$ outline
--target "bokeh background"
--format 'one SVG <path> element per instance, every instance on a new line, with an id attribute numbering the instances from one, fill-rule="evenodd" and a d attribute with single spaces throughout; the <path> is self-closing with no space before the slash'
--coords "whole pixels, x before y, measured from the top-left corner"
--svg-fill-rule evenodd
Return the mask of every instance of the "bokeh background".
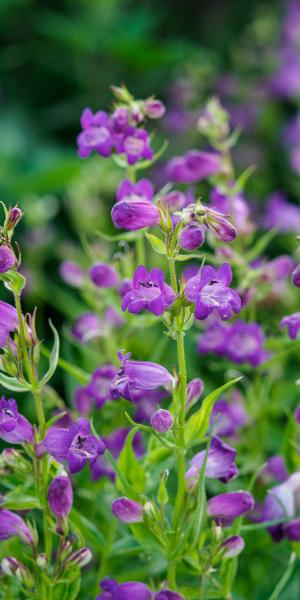
<path id="1" fill-rule="evenodd" d="M 280 49 L 282 45 L 282 25 L 287 4 L 283 1 L 235 0 L 77 0 L 0 0 L 1 53 L 0 58 L 0 199 L 8 205 L 18 202 L 26 214 L 19 233 L 27 280 L 25 300 L 29 308 L 38 304 L 41 338 L 51 316 L 58 328 L 85 310 L 80 298 L 61 282 L 58 272 L 59 263 L 65 258 L 81 260 L 86 241 L 96 228 L 112 232 L 109 213 L 120 174 L 113 162 L 94 157 L 86 161 L 80 160 L 75 150 L 81 111 L 88 105 L 94 110 L 109 108 L 111 103 L 110 85 L 124 82 L 136 97 L 141 98 L 154 94 L 167 104 L 167 112 L 158 132 L 158 139 L 171 138 L 166 158 L 204 144 L 195 130 L 195 122 L 208 97 L 217 93 L 230 112 L 233 126 L 241 127 L 242 133 L 233 156 L 239 172 L 253 164 L 256 170 L 247 183 L 246 194 L 258 219 L 268 197 L 275 191 L 282 191 L 291 202 L 299 203 L 300 157 L 298 163 L 285 140 L 283 132 L 300 107 L 300 62 L 298 66 L 298 90 L 287 94 L 282 92 L 270 93 L 273 79 L 280 68 Z M 260 552 L 249 544 L 247 563 L 241 557 L 241 571 L 237 582 L 238 598 L 264 600 L 274 586 L 269 575 L 287 561 L 288 547 L 274 548 L 267 533 L 261 533 Z M 286 405 L 295 403 L 295 381 L 300 363 L 294 358 L 289 364 L 290 384 L 278 382 L 273 392 L 273 415 L 277 425 L 259 433 L 268 437 L 264 446 L 270 454 L 277 451 L 282 440 L 280 415 Z M 295 251 L 294 236 L 279 237 L 269 250 L 269 257 Z M 298 598 L 300 593 L 299 575 L 295 574 L 283 599 Z M 69 385 L 70 398 L 75 385 L 57 378 L 58 392 Z M 192 375 L 197 374 L 192 345 L 188 352 Z M 69 344 L 63 337 L 63 354 L 71 360 Z M 160 181 L 159 167 L 152 172 L 155 180 Z M 224 377 L 216 369 L 216 379 Z M 253 431 L 253 443 L 258 434 Z"/>

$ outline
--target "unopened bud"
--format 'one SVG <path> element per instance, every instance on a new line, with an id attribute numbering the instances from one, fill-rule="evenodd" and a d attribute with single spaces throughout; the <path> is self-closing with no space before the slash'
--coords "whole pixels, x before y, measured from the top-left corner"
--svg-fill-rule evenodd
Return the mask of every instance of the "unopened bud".
<path id="1" fill-rule="evenodd" d="M 16 207 L 11 208 L 8 212 L 5 224 L 5 228 L 8 232 L 9 231 L 13 230 L 20 220 L 22 218 L 23 214 L 21 210 L 18 206 L 14 206 Z"/>
<path id="2" fill-rule="evenodd" d="M 154 98 L 150 98 L 144 102 L 144 109 L 147 116 L 152 119 L 158 119 L 162 117 L 165 113 L 165 109 L 166 110 L 164 105 L 161 101 Z"/>
<path id="3" fill-rule="evenodd" d="M 46 554 L 45 553 L 41 553 L 39 554 L 38 555 L 36 561 L 39 568 L 44 569 L 48 566 L 48 558 Z"/>
<path id="4" fill-rule="evenodd" d="M 88 564 L 91 561 L 92 557 L 92 553 L 91 551 L 88 547 L 84 547 L 77 551 L 71 553 L 66 559 L 64 563 L 65 568 L 69 568 L 76 567 L 81 568 Z"/>
<path id="5" fill-rule="evenodd" d="M 16 577 L 19 582 L 27 589 L 32 589 L 35 583 L 33 578 L 30 572 L 24 564 L 23 564 L 13 557 L 6 557 L 1 561 L 1 565 L 3 572 L 7 575 Z"/>

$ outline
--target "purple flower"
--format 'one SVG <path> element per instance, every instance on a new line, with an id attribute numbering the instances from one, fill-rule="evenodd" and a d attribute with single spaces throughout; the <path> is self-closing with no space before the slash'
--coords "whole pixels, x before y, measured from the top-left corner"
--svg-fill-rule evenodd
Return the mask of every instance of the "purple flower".
<path id="1" fill-rule="evenodd" d="M 219 437 L 213 436 L 208 452 L 205 473 L 207 478 L 215 478 L 225 483 L 237 475 L 238 472 L 235 464 L 236 450 L 227 444 L 223 442 Z M 205 457 L 206 451 L 202 450 L 193 457 L 190 462 L 190 467 L 186 474 L 186 479 L 188 480 L 190 487 L 193 487 L 197 482 Z"/>
<path id="2" fill-rule="evenodd" d="M 0 400 L 0 438 L 6 442 L 14 444 L 32 443 L 34 438 L 33 428 L 29 421 L 19 413 L 16 401 L 13 399 L 6 400 L 3 395 Z"/>
<path id="3" fill-rule="evenodd" d="M 246 234 L 252 230 L 249 221 L 249 207 L 244 197 L 238 193 L 231 196 L 227 195 L 218 188 L 214 188 L 211 193 L 211 200 L 213 208 L 225 215 L 230 215 L 233 219 L 233 221 L 239 232 Z"/>
<path id="4" fill-rule="evenodd" d="M 92 375 L 91 380 L 89 384 L 86 389 L 92 399 L 95 400 L 96 408 L 101 408 L 107 400 L 112 400 L 111 387 L 112 382 L 118 371 L 117 367 L 110 364 L 108 364 L 96 369 Z"/>
<path id="5" fill-rule="evenodd" d="M 103 288 L 113 288 L 117 286 L 119 282 L 119 276 L 116 270 L 110 265 L 103 263 L 96 263 L 90 268 L 89 273 L 91 281 L 93 282 L 95 286 Z"/>
<path id="6" fill-rule="evenodd" d="M 0 273 L 2 273 L 6 272 L 14 266 L 16 259 L 14 254 L 12 250 L 6 246 L 2 245 L 0 247 Z"/>
<path id="7" fill-rule="evenodd" d="M 157 409 L 157 407 L 160 403 L 168 394 L 166 390 L 161 388 L 159 389 L 145 390 L 137 389 L 133 390 L 131 387 L 130 394 L 130 399 L 136 405 L 135 420 L 138 422 L 149 422 L 152 415 Z"/>
<path id="8" fill-rule="evenodd" d="M 236 229 L 232 223 L 221 213 L 212 208 L 206 206 L 202 206 L 205 211 L 203 221 L 208 228 L 213 232 L 218 239 L 224 242 L 232 242 L 236 239 L 237 233 Z"/>
<path id="9" fill-rule="evenodd" d="M 151 425 L 154 430 L 159 433 L 165 433 L 171 429 L 173 427 L 174 421 L 173 415 L 168 411 L 163 409 L 158 409 L 151 417 Z"/>
<path id="10" fill-rule="evenodd" d="M 59 273 L 62 279 L 68 284 L 74 287 L 80 288 L 82 286 L 84 279 L 84 271 L 80 265 L 73 261 L 65 261 L 61 263 L 59 269 Z"/>
<path id="11" fill-rule="evenodd" d="M 261 517 L 261 521 L 268 521 L 282 518 L 283 524 L 280 523 L 269 528 L 270 533 L 275 541 L 280 541 L 284 535 L 284 519 L 295 516 L 296 509 L 299 508 L 300 475 L 300 472 L 296 472 L 282 483 L 270 489 L 267 494 L 262 506 Z"/>
<path id="12" fill-rule="evenodd" d="M 295 411 L 295 418 L 297 423 L 300 424 L 300 406 L 298 406 Z"/>
<path id="13" fill-rule="evenodd" d="M 284 459 L 281 455 L 275 455 L 268 460 L 267 463 L 266 467 L 265 472 L 280 482 L 284 482 L 288 477 L 288 473 L 286 467 Z"/>
<path id="14" fill-rule="evenodd" d="M 22 541 L 29 544 L 33 544 L 33 538 L 31 533 L 29 529 L 22 518 L 17 514 L 9 510 L 4 509 L 0 509 L 0 540 L 5 540 L 16 535 L 20 537 Z"/>
<path id="15" fill-rule="evenodd" d="M 220 172 L 221 168 L 221 158 L 217 153 L 200 151 L 196 150 L 191 150 L 182 156 L 173 158 L 168 164 L 167 169 L 167 174 L 170 179 L 175 182 L 188 184 L 197 182 Z"/>
<path id="16" fill-rule="evenodd" d="M 184 600 L 183 596 L 177 592 L 172 591 L 167 589 L 164 589 L 154 595 L 154 600 Z"/>
<path id="17" fill-rule="evenodd" d="M 116 194 L 117 202 L 112 209 L 112 218 L 114 225 L 118 228 L 123 228 L 129 230 L 137 230 L 146 227 L 150 227 L 158 225 L 159 221 L 159 212 L 157 206 L 151 202 L 153 195 L 153 188 L 151 182 L 146 179 L 141 179 L 138 183 L 134 184 L 128 180 L 123 180 L 119 186 Z"/>
<path id="18" fill-rule="evenodd" d="M 50 509 L 53 514 L 57 519 L 57 533 L 62 535 L 66 533 L 65 521 L 72 507 L 73 501 L 73 492 L 71 482 L 67 476 L 57 476 L 52 481 L 48 489 L 48 501 Z"/>
<path id="19" fill-rule="evenodd" d="M 250 493 L 245 491 L 237 491 L 235 492 L 228 492 L 215 496 L 208 501 L 207 508 L 208 515 L 216 519 L 231 520 L 245 514 L 254 508 L 254 499 Z"/>
<path id="20" fill-rule="evenodd" d="M 300 541 L 300 518 L 291 521 L 285 526 L 284 531 L 285 536 L 289 541 L 298 542 Z"/>
<path id="21" fill-rule="evenodd" d="M 285 197 L 280 192 L 275 192 L 269 199 L 267 203 L 267 209 L 265 214 L 264 223 L 265 229 L 274 228 L 282 232 L 294 232 L 298 233 L 300 229 L 300 208 L 294 204 L 288 202 Z"/>
<path id="22" fill-rule="evenodd" d="M 180 237 L 180 246 L 184 249 L 190 251 L 194 250 L 202 246 L 204 242 L 205 238 L 205 226 L 198 224 L 192 224 L 192 223 L 184 227 L 181 232 Z"/>
<path id="23" fill-rule="evenodd" d="M 232 316 L 232 312 L 238 312 L 241 308 L 241 301 L 239 295 L 233 290 L 229 288 L 232 277 L 231 268 L 229 264 L 225 263 L 217 270 L 210 266 L 204 266 L 196 276 L 188 281 L 184 291 L 186 298 L 190 301 L 195 303 L 195 318 L 202 320 L 206 318 L 215 310 L 217 310 L 222 320 L 229 320 Z"/>
<path id="24" fill-rule="evenodd" d="M 7 338 L 10 332 L 14 331 L 18 326 L 18 318 L 16 309 L 12 306 L 3 301 L 0 300 L 0 347 L 5 347 Z"/>
<path id="25" fill-rule="evenodd" d="M 292 280 L 293 284 L 297 287 L 300 287 L 300 263 L 298 263 L 296 267 L 294 269 L 292 273 Z"/>
<path id="26" fill-rule="evenodd" d="M 145 584 L 138 582 L 129 582 L 118 584 L 116 580 L 107 578 L 100 581 L 100 586 L 103 591 L 98 595 L 96 600 L 151 600 L 152 596 L 152 592 L 150 590 Z"/>
<path id="27" fill-rule="evenodd" d="M 228 538 L 221 544 L 221 548 L 223 552 L 223 558 L 228 559 L 232 558 L 240 554 L 243 550 L 245 546 L 245 543 L 242 537 L 236 535 Z"/>
<path id="28" fill-rule="evenodd" d="M 256 367 L 262 363 L 268 357 L 264 347 L 265 338 L 259 325 L 255 323 L 247 323 L 241 320 L 237 320 L 231 325 L 227 335 L 226 346 L 226 356 L 231 360 L 241 365 L 244 362 L 249 362 L 252 367 Z"/>
<path id="29" fill-rule="evenodd" d="M 153 157 L 153 152 L 150 146 L 149 137 L 148 132 L 144 129 L 137 129 L 133 127 L 129 127 L 123 142 L 120 147 L 118 153 L 125 153 L 127 158 L 128 165 L 134 165 L 140 158 L 146 160 L 151 160 Z"/>
<path id="30" fill-rule="evenodd" d="M 300 328 L 300 312 L 299 312 L 286 316 L 281 320 L 280 327 L 282 328 L 286 326 L 288 330 L 288 334 L 291 339 L 294 340 L 297 338 L 298 332 Z"/>
<path id="31" fill-rule="evenodd" d="M 146 268 L 141 265 L 135 271 L 133 279 L 133 290 L 126 293 L 123 298 L 122 305 L 122 310 L 125 311 L 126 309 L 131 313 L 136 314 L 143 310 L 147 310 L 158 316 L 163 314 L 164 311 L 171 306 L 175 299 L 175 294 L 172 288 L 164 282 L 164 272 L 157 268 L 153 268 L 148 272 Z"/>
<path id="32" fill-rule="evenodd" d="M 227 336 L 230 330 L 230 326 L 231 325 L 216 321 L 209 325 L 200 339 L 198 343 L 197 350 L 200 353 L 206 354 L 211 352 L 216 354 L 219 356 L 224 356 L 226 349 L 226 344 Z"/>
<path id="33" fill-rule="evenodd" d="M 86 387 L 81 387 L 76 389 L 74 393 L 74 398 L 73 400 L 74 406 L 76 410 L 81 416 L 85 417 L 89 414 L 91 407 L 91 403 L 92 399 L 87 385 Z"/>
<path id="34" fill-rule="evenodd" d="M 89 108 L 86 108 L 81 115 L 81 125 L 83 130 L 77 138 L 78 153 L 81 158 L 87 158 L 94 151 L 104 157 L 108 157 L 111 155 L 113 146 L 112 129 L 109 116 L 106 112 L 100 111 L 94 114 L 92 112 Z"/>
<path id="35" fill-rule="evenodd" d="M 49 428 L 44 439 L 43 445 L 46 451 L 50 453 L 54 458 L 60 462 L 67 461 L 70 473 L 74 473 L 80 471 L 88 461 L 91 465 L 96 460 L 98 456 L 104 453 L 105 449 L 105 445 L 99 437 L 90 433 L 91 428 L 89 423 L 86 419 L 80 418 L 77 423 L 73 423 L 67 428 L 54 426 Z"/>
<path id="36" fill-rule="evenodd" d="M 132 394 L 137 390 L 150 390 L 165 386 L 168 389 L 172 389 L 175 383 L 174 378 L 167 370 L 166 368 L 156 363 L 140 361 L 135 361 L 129 360 L 132 353 L 124 354 L 120 351 L 118 355 L 122 365 L 121 369 L 113 380 L 111 390 L 114 398 L 120 395 L 130 400 L 132 399 Z"/>
<path id="37" fill-rule="evenodd" d="M 120 497 L 113 501 L 112 506 L 112 511 L 115 517 L 119 520 L 125 523 L 134 523 L 143 521 L 143 508 L 141 504 L 129 498 L 125 497 Z"/>
<path id="38" fill-rule="evenodd" d="M 243 427 L 246 423 L 247 415 L 239 392 L 232 393 L 232 403 L 222 398 L 215 402 L 211 415 L 211 422 L 213 422 L 216 430 L 219 435 L 226 436 L 234 436 L 239 428 Z"/>
<path id="39" fill-rule="evenodd" d="M 169 208 L 170 212 L 176 211 L 180 210 L 189 204 L 193 201 L 188 195 L 182 192 L 176 190 L 172 190 L 172 191 L 165 194 L 160 198 L 161 203 Z"/>
<path id="40" fill-rule="evenodd" d="M 18 206 L 12 207 L 14 208 L 9 209 L 7 217 L 5 224 L 6 230 L 9 231 L 13 230 L 20 220 L 22 218 L 23 214 L 21 210 Z"/>
<path id="41" fill-rule="evenodd" d="M 89 312 L 81 315 L 75 322 L 72 328 L 72 332 L 73 336 L 77 338 L 80 342 L 84 344 L 93 339 L 100 336 L 101 332 L 103 329 L 102 324 L 99 317 L 96 313 Z"/>
<path id="42" fill-rule="evenodd" d="M 187 412 L 197 401 L 202 394 L 204 389 L 204 384 L 202 380 L 198 378 L 195 378 L 189 382 L 187 386 L 186 397 L 186 403 L 185 408 Z"/>

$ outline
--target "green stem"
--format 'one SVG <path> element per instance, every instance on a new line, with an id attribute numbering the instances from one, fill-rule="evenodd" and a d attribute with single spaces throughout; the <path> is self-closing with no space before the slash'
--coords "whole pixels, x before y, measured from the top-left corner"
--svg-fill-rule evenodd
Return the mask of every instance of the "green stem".
<path id="1" fill-rule="evenodd" d="M 137 262 L 138 266 L 143 265 L 145 265 L 146 259 L 145 246 L 144 239 L 144 235 L 142 234 L 141 236 L 137 238 L 136 243 L 136 248 Z"/>
<path id="2" fill-rule="evenodd" d="M 32 392 L 35 402 L 36 411 L 39 424 L 40 439 L 42 439 L 45 433 L 45 428 L 46 422 L 43 407 L 41 393 L 37 376 L 33 365 L 30 360 L 27 348 L 24 323 L 22 312 L 20 294 L 15 294 L 15 304 L 18 317 L 20 337 L 20 341 L 26 373 L 32 387 Z M 43 507 L 43 521 L 45 548 L 46 555 L 50 558 L 52 549 L 52 537 L 48 525 L 48 509 L 47 498 L 48 476 L 48 462 L 47 455 L 41 459 L 42 463 L 42 468 L 40 490 L 41 499 Z"/>
<path id="3" fill-rule="evenodd" d="M 176 564 L 174 561 L 170 561 L 168 564 L 167 575 L 168 584 L 171 590 L 172 589 L 176 589 L 177 586 L 176 581 Z"/>
<path id="4" fill-rule="evenodd" d="M 99 572 L 97 578 L 97 591 L 98 589 L 98 584 L 99 580 L 101 581 L 106 574 L 106 570 L 108 558 L 109 558 L 114 540 L 116 534 L 117 526 L 117 520 L 113 519 L 110 524 L 109 530 L 108 530 L 106 538 L 106 543 L 103 549 L 101 558 L 101 562 Z"/>

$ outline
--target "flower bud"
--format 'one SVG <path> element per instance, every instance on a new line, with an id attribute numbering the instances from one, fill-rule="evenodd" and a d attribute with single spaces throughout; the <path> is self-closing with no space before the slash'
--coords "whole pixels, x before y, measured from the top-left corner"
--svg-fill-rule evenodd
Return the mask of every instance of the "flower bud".
<path id="1" fill-rule="evenodd" d="M 48 500 L 51 511 L 57 519 L 57 532 L 63 535 L 66 533 L 66 519 L 72 507 L 73 499 L 73 490 L 69 478 L 66 476 L 59 476 L 54 478 L 48 489 Z"/>
<path id="2" fill-rule="evenodd" d="M 180 237 L 180 246 L 184 249 L 190 251 L 194 250 L 202 246 L 204 242 L 205 236 L 205 227 L 197 224 L 190 224 L 185 227 L 181 232 Z"/>
<path id="3" fill-rule="evenodd" d="M 186 411 L 187 411 L 196 403 L 203 392 L 204 386 L 203 382 L 200 378 L 195 378 L 188 383 L 187 388 L 186 402 L 185 407 Z"/>
<path id="4" fill-rule="evenodd" d="M 157 206 L 150 201 L 141 199 L 140 196 L 132 195 L 119 201 L 113 206 L 111 214 L 113 223 L 114 223 L 115 227 L 125 229 L 129 231 L 138 230 L 147 227 L 154 227 L 158 225 L 159 221 L 159 211 Z"/>
<path id="5" fill-rule="evenodd" d="M 238 491 L 234 492 L 228 492 L 212 497 L 207 504 L 207 511 L 209 516 L 218 519 L 230 520 L 245 514 L 254 508 L 254 501 L 253 497 L 249 492 L 243 491 Z"/>
<path id="6" fill-rule="evenodd" d="M 152 119 L 158 119 L 162 117 L 165 113 L 165 107 L 163 103 L 159 100 L 152 98 L 147 99 L 144 104 L 144 109 L 147 116 Z"/>
<path id="7" fill-rule="evenodd" d="M 48 566 L 48 562 L 49 562 L 47 555 L 45 553 L 42 553 L 38 554 L 36 561 L 39 568 L 44 569 Z"/>
<path id="8" fill-rule="evenodd" d="M 223 214 L 213 209 L 205 207 L 205 215 L 203 221 L 207 226 L 216 236 L 220 240 L 226 242 L 230 242 L 234 241 L 237 235 L 236 228 L 227 220 Z"/>
<path id="9" fill-rule="evenodd" d="M 151 425 L 154 430 L 159 433 L 165 433 L 171 429 L 174 423 L 174 419 L 172 414 L 168 411 L 163 409 L 159 409 L 152 415 L 151 420 Z"/>
<path id="10" fill-rule="evenodd" d="M 0 465 L 6 466 L 14 470 L 19 472 L 28 473 L 32 471 L 32 467 L 29 461 L 28 462 L 21 452 L 13 448 L 5 448 L 2 452 L 0 456 Z"/>
<path id="11" fill-rule="evenodd" d="M 121 497 L 112 502 L 112 511 L 115 517 L 122 522 L 127 523 L 143 522 L 143 507 L 140 503 L 130 499 L 126 497 Z"/>
<path id="12" fill-rule="evenodd" d="M 145 516 L 148 520 L 154 521 L 158 519 L 159 518 L 159 514 L 158 511 L 152 501 L 146 501 L 143 507 L 143 511 Z"/>
<path id="13" fill-rule="evenodd" d="M 4 273 L 6 272 L 14 266 L 16 259 L 14 254 L 12 250 L 8 247 L 4 245 L 0 245 L 0 273 Z"/>
<path id="14" fill-rule="evenodd" d="M 240 554 L 243 550 L 245 546 L 245 543 L 242 537 L 236 535 L 228 538 L 222 543 L 221 548 L 223 554 L 223 558 L 228 559 L 232 558 Z"/>
<path id="15" fill-rule="evenodd" d="M 20 220 L 22 218 L 23 214 L 21 210 L 18 206 L 14 206 L 16 207 L 11 208 L 8 212 L 5 224 L 4 228 L 8 231 L 9 231 L 13 230 Z"/>
<path id="16" fill-rule="evenodd" d="M 184 600 L 183 596 L 177 592 L 166 589 L 164 589 L 155 594 L 155 600 Z"/>
<path id="17" fill-rule="evenodd" d="M 75 551 L 68 555 L 64 562 L 64 567 L 68 569 L 69 568 L 78 567 L 76 568 L 81 568 L 85 566 L 90 562 L 92 558 L 92 554 L 91 550 L 87 547 L 84 547 L 79 550 Z"/>
<path id="18" fill-rule="evenodd" d="M 111 265 L 103 263 L 95 263 L 91 268 L 89 272 L 90 278 L 94 285 L 98 287 L 105 288 L 112 288 L 117 286 L 119 282 L 119 277 L 117 272 Z"/>
<path id="19" fill-rule="evenodd" d="M 35 583 L 33 578 L 29 570 L 23 564 L 13 557 L 5 557 L 1 562 L 1 566 L 4 573 L 9 576 L 14 576 L 21 584 L 23 586 L 28 589 L 32 589 Z"/>

